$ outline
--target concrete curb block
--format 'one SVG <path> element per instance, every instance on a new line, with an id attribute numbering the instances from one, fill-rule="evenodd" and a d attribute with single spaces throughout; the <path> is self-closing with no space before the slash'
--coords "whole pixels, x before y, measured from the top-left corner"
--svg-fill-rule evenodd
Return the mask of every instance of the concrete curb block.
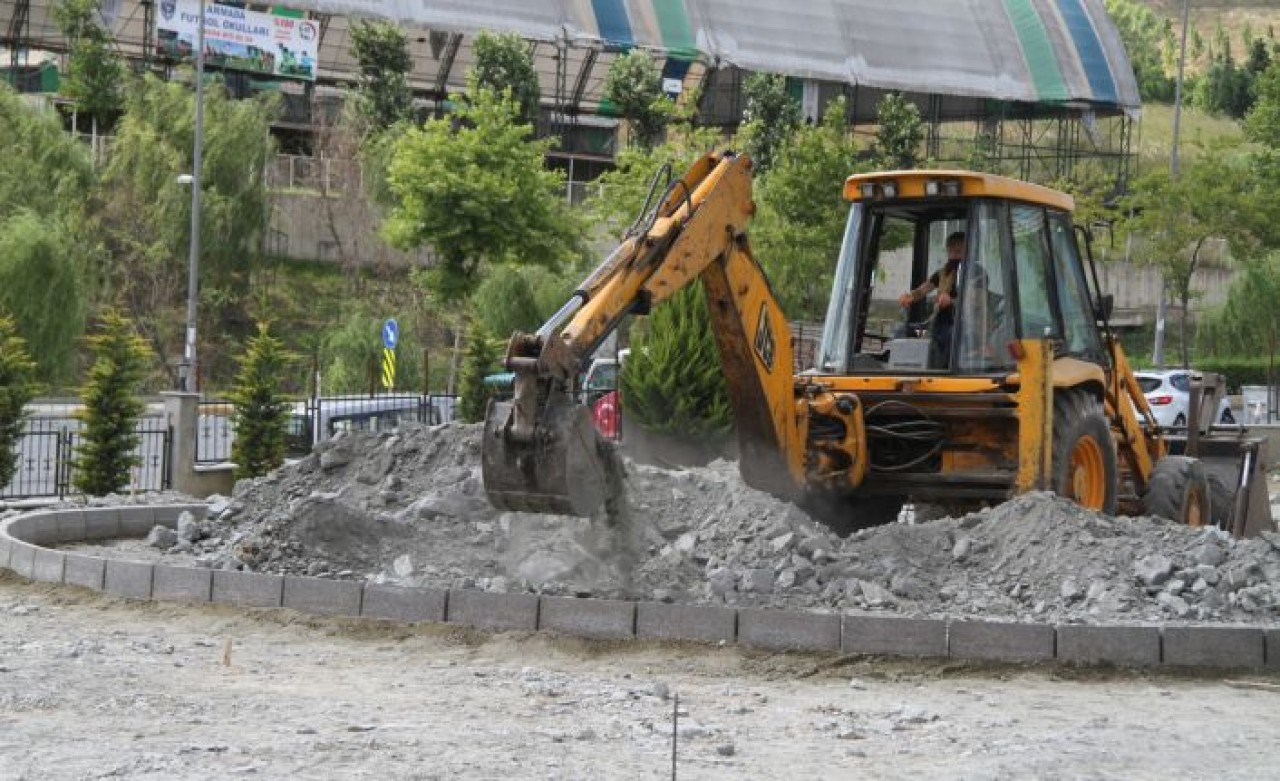
<path id="1" fill-rule="evenodd" d="M 644 639 L 681 640 L 698 642 L 732 644 L 737 642 L 737 611 L 732 608 L 710 605 L 688 605 L 653 602 L 638 602 L 636 614 L 636 637 Z"/>
<path id="2" fill-rule="evenodd" d="M 1104 664 L 1125 667 L 1145 667 L 1159 665 L 1161 660 L 1161 639 L 1159 627 L 1067 625 L 1056 626 L 1057 640 L 1057 659 L 1063 662 L 1080 665 L 1093 665 Z"/>
<path id="3" fill-rule="evenodd" d="M 1055 659 L 1055 627 L 1044 625 L 978 621 L 956 621 L 949 624 L 949 655 L 956 659 L 1009 662 L 1015 663 L 1049 661 Z"/>
<path id="4" fill-rule="evenodd" d="M 66 554 L 64 570 L 64 583 L 87 588 L 101 592 L 104 588 L 106 560 L 102 558 L 78 554 Z"/>
<path id="5" fill-rule="evenodd" d="M 1263 667 L 1265 655 L 1263 628 L 1257 627 L 1229 626 L 1171 626 L 1162 629 L 1164 664 L 1169 666 L 1221 668 L 1225 669 L 1258 668 Z"/>
<path id="6" fill-rule="evenodd" d="M 633 638 L 635 633 L 636 604 L 631 602 L 596 599 L 583 599 L 567 597 L 542 597 L 541 601 L 537 629 L 590 638 L 609 639 Z"/>
<path id="7" fill-rule="evenodd" d="M 365 584 L 360 615 L 368 618 L 415 622 L 425 622 L 444 623 L 449 592 L 444 590 Z"/>
<path id="8" fill-rule="evenodd" d="M 683 640 L 767 649 L 949 658 L 1014 663 L 1056 661 L 1064 664 L 1233 669 L 1280 669 L 1280 626 L 1048 625 L 743 608 L 715 605 L 541 597 L 532 594 L 403 587 L 305 577 L 205 569 L 98 557 L 50 549 L 47 545 L 145 535 L 156 525 L 175 527 L 183 511 L 204 518 L 204 504 L 75 508 L 37 511 L 0 521 L 0 565 L 27 579 L 78 586 L 136 599 L 225 603 L 242 607 L 289 608 L 314 615 L 343 615 L 408 622 L 452 623 L 489 631 L 553 631 L 586 638 Z"/>
<path id="9" fill-rule="evenodd" d="M 150 599 L 152 595 L 153 564 L 117 559 L 107 559 L 104 583 L 104 591 L 126 597 L 141 599 Z"/>
<path id="10" fill-rule="evenodd" d="M 65 563 L 66 555 L 60 551 L 38 548 L 36 552 L 33 567 L 33 579 L 44 582 L 62 583 L 64 579 Z"/>
<path id="11" fill-rule="evenodd" d="M 836 614 L 823 614 L 792 611 L 761 609 L 740 609 L 738 613 L 738 641 L 741 645 L 768 650 L 839 651 L 841 647 L 841 617 Z"/>
<path id="12" fill-rule="evenodd" d="M 448 622 L 491 631 L 536 631 L 538 625 L 539 599 L 536 595 L 486 592 L 466 590 L 449 590 L 446 618 Z"/>
<path id="13" fill-rule="evenodd" d="M 284 580 L 282 606 L 303 612 L 319 615 L 343 615 L 356 617 L 360 615 L 362 592 L 362 584 L 357 581 L 344 581 L 298 576 L 286 576 Z"/>
<path id="14" fill-rule="evenodd" d="M 93 508 L 89 509 L 76 511 L 84 516 L 86 523 L 86 540 L 114 539 L 120 537 L 120 526 L 119 511 L 113 508 Z"/>
<path id="15" fill-rule="evenodd" d="M 221 570 L 214 570 L 211 601 L 245 607 L 258 607 L 273 608 L 282 607 L 284 576 L 278 575 Z"/>
<path id="16" fill-rule="evenodd" d="M 846 654 L 886 655 L 924 657 L 946 657 L 948 653 L 948 623 L 943 619 L 914 619 L 883 616 L 846 615 L 843 617 L 841 650 Z"/>
<path id="17" fill-rule="evenodd" d="M 212 599 L 213 570 L 201 568 L 168 566 L 169 565 L 154 565 L 152 590 L 154 599 L 170 601 L 202 603 L 209 603 Z"/>
<path id="18" fill-rule="evenodd" d="M 37 547 L 20 540 L 14 540 L 11 550 L 9 568 L 18 575 L 30 579 L 34 579 L 34 564 Z"/>

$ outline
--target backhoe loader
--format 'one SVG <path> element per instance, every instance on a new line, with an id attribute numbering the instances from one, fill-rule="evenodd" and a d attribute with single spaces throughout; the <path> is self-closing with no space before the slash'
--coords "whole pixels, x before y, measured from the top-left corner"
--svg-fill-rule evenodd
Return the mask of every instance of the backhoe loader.
<path id="1" fill-rule="evenodd" d="M 1108 318 L 1112 299 L 1100 292 L 1087 233 L 1072 226 L 1073 198 L 1048 188 L 993 175 L 961 171 L 896 171 L 848 176 L 842 192 L 850 207 L 816 364 L 797 372 L 787 320 L 751 247 L 752 163 L 746 155 L 720 151 L 703 157 L 662 191 L 656 178 L 646 208 L 616 249 L 584 280 L 566 305 L 535 333 L 512 335 L 504 362 L 515 375 L 513 399 L 489 404 L 481 465 L 489 500 L 500 509 L 592 515 L 609 496 L 611 445 L 598 438 L 586 409 L 573 401 L 574 383 L 596 347 L 627 315 L 642 314 L 696 280 L 702 282 L 734 416 L 745 483 L 797 503 L 840 533 L 895 520 L 905 502 L 972 507 L 1046 489 L 1104 513 L 1156 514 L 1190 525 L 1219 525 L 1241 536 L 1272 528 L 1262 472 L 1263 442 L 1208 430 L 1208 415 L 1191 421 L 1188 437 L 1169 437 L 1156 424 Z M 899 291 L 876 291 L 890 277 L 909 280 L 914 293 L 897 302 Z M 946 264 L 948 238 L 963 237 L 963 253 Z"/>

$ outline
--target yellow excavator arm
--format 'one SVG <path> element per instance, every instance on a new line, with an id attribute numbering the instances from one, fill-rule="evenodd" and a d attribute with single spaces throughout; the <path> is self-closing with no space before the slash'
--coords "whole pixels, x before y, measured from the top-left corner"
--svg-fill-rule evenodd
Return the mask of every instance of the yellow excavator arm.
<path id="1" fill-rule="evenodd" d="M 753 212 L 751 160 L 743 155 L 724 152 L 706 155 L 667 188 L 654 209 L 581 285 L 570 301 L 535 334 L 515 333 L 509 344 L 505 364 L 515 375 L 513 401 L 492 403 L 486 419 L 483 464 L 484 485 L 493 504 L 506 509 L 591 515 L 605 500 L 609 482 L 607 445 L 596 435 L 586 409 L 572 402 L 573 383 L 587 358 L 628 313 L 643 313 L 701 278 L 739 435 L 745 481 L 781 496 L 797 494 L 804 486 L 805 411 L 796 398 L 791 336 L 785 317 L 750 249 L 746 229 Z"/>

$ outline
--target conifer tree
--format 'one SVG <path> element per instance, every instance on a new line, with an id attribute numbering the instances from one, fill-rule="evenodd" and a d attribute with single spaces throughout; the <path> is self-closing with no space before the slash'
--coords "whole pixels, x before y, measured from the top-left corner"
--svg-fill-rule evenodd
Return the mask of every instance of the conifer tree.
<path id="1" fill-rule="evenodd" d="M 81 393 L 83 408 L 76 416 L 83 422 L 82 441 L 76 448 L 74 486 L 87 495 L 99 496 L 118 491 L 129 484 L 131 468 L 141 463 L 134 453 L 140 440 L 135 428 L 146 407 L 141 397 L 142 384 L 147 375 L 151 354 L 145 342 L 137 333 L 132 322 L 113 309 L 103 316 L 101 332 L 86 339 L 95 360 Z"/>
<path id="2" fill-rule="evenodd" d="M 494 344 L 482 328 L 474 324 L 470 329 L 466 354 L 464 358 L 459 389 L 459 414 L 463 422 L 478 422 L 484 419 L 487 403 L 491 394 L 484 382 L 484 378 L 493 371 L 498 362 L 498 352 Z"/>
<path id="3" fill-rule="evenodd" d="M 240 367 L 235 386 L 228 396 L 235 406 L 234 417 L 235 436 L 231 456 L 235 466 L 234 477 L 240 479 L 261 476 L 280 466 L 284 462 L 289 414 L 289 404 L 279 392 L 280 380 L 296 357 L 286 350 L 283 342 L 271 334 L 269 324 L 260 321 L 256 335 L 249 339 L 245 353 L 239 359 Z"/>
<path id="4" fill-rule="evenodd" d="M 22 435 L 24 419 L 24 408 L 35 393 L 34 377 L 36 365 L 27 352 L 25 341 L 18 334 L 14 321 L 6 315 L 0 315 L 0 488 L 8 484 L 17 468 L 16 446 Z"/>

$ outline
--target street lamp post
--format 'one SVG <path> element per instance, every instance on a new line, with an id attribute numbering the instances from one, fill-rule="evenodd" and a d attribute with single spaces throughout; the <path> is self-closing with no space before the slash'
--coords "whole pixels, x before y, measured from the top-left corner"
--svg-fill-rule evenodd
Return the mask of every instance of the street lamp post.
<path id="1" fill-rule="evenodd" d="M 200 248 L 201 202 L 201 179 L 203 136 L 204 50 L 205 26 L 205 4 L 201 0 L 197 32 L 195 117 L 193 163 L 192 173 L 189 178 L 192 190 L 191 199 L 191 222 L 188 267 L 188 281 L 186 323 L 183 358 L 180 368 L 181 391 L 197 392 L 198 366 L 196 348 L 197 332 L 198 273 Z"/>
<path id="2" fill-rule="evenodd" d="M 1183 0 L 1182 9 L 1182 25 L 1180 49 L 1176 80 L 1170 162 L 1171 178 L 1175 180 L 1180 176 L 1179 140 L 1189 17 L 1189 0 Z M 1162 273 L 1160 296 L 1158 307 L 1156 329 L 1153 350 L 1153 362 L 1157 369 L 1162 369 L 1164 365 L 1164 346 L 1166 326 L 1168 287 Z"/>

